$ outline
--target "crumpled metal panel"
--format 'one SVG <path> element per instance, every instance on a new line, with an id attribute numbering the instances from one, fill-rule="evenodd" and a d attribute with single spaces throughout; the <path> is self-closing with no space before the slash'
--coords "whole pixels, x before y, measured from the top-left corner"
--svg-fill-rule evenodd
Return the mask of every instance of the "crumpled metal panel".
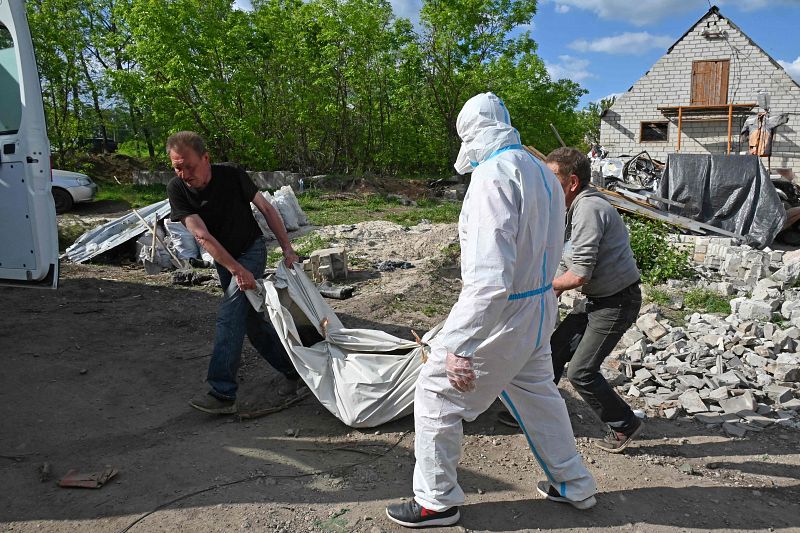
<path id="1" fill-rule="evenodd" d="M 80 236 L 66 251 L 67 258 L 76 263 L 83 263 L 134 238 L 150 230 L 132 211 L 126 215 L 89 231 Z M 136 210 L 152 226 L 154 220 L 161 220 L 170 214 L 171 210 L 169 200 L 164 200 Z"/>

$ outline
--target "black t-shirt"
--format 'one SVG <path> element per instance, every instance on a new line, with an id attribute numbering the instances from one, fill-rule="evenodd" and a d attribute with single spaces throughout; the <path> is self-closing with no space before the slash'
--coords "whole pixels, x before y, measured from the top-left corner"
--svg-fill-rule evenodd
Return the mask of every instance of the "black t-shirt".
<path id="1" fill-rule="evenodd" d="M 170 181 L 167 188 L 171 209 L 170 219 L 177 222 L 189 215 L 196 214 L 200 216 L 209 231 L 234 258 L 238 258 L 262 233 L 252 213 L 250 205 L 258 190 L 246 172 L 240 169 L 227 165 L 211 165 L 211 179 L 205 189 L 199 190 L 190 188 L 177 176 Z"/>

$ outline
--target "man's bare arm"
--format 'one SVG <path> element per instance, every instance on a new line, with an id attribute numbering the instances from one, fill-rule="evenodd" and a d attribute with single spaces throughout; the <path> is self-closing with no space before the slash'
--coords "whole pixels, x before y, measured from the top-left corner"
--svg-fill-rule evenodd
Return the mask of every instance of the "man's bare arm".
<path id="1" fill-rule="evenodd" d="M 584 277 L 578 276 L 570 271 L 567 272 L 553 280 L 553 288 L 558 296 L 565 291 L 577 288 L 585 284 L 588 280 Z"/>
<path id="2" fill-rule="evenodd" d="M 233 257 L 219 242 L 216 238 L 211 235 L 202 219 L 199 215 L 193 214 L 183 218 L 182 222 L 186 228 L 190 230 L 198 242 L 213 258 L 215 262 L 226 268 L 234 277 L 238 285 L 241 290 L 248 290 L 255 289 L 256 285 L 254 276 Z"/>
<path id="3" fill-rule="evenodd" d="M 252 201 L 264 216 L 270 229 L 275 235 L 282 250 L 284 257 L 284 261 L 287 267 L 291 267 L 292 264 L 300 260 L 293 249 L 283 222 L 279 214 L 272 205 L 268 202 L 264 196 L 257 192 Z"/>

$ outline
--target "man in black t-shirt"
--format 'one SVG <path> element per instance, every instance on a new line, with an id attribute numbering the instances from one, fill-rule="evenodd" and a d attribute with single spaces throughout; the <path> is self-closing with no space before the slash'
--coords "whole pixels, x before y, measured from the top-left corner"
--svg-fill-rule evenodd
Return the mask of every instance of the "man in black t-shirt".
<path id="1" fill-rule="evenodd" d="M 230 414 L 236 412 L 237 375 L 245 333 L 262 357 L 286 377 L 287 383 L 278 390 L 289 394 L 296 389 L 299 378 L 272 325 L 253 309 L 243 291 L 256 289 L 256 278 L 262 277 L 266 261 L 266 245 L 250 206 L 251 201 L 260 210 L 282 248 L 285 264 L 290 267 L 298 258 L 291 245 L 280 215 L 259 192 L 245 171 L 231 166 L 211 164 L 203 139 L 195 132 L 181 131 L 169 137 L 166 148 L 177 176 L 169 182 L 167 189 L 171 207 L 171 220 L 182 222 L 200 244 L 213 258 L 224 293 L 217 315 L 214 348 L 208 371 L 209 392 L 189 401 L 192 407 L 211 414 Z"/>

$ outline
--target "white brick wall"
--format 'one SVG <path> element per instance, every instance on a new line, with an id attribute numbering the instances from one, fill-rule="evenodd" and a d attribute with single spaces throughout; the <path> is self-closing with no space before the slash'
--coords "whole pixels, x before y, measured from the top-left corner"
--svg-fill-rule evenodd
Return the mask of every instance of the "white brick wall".
<path id="1" fill-rule="evenodd" d="M 601 142 L 612 155 L 633 154 L 646 150 L 655 158 L 665 161 L 667 154 L 677 151 L 677 117 L 666 119 L 657 108 L 663 106 L 689 105 L 691 100 L 691 82 L 692 60 L 730 59 L 728 98 L 729 103 L 744 103 L 755 102 L 758 89 L 768 90 L 771 96 L 771 114 L 777 114 L 785 112 L 800 113 L 800 89 L 783 69 L 774 65 L 764 53 L 724 18 L 719 19 L 718 28 L 727 32 L 727 39 L 710 40 L 700 35 L 710 17 L 717 18 L 715 14 L 709 13 L 668 53 L 659 59 L 644 76 L 637 81 L 630 90 L 620 96 L 601 122 Z M 717 121 L 705 122 L 682 122 L 681 153 L 725 154 L 727 150 L 727 116 Z M 790 115 L 788 124 L 776 129 L 771 162 L 773 168 L 790 167 L 800 177 L 800 115 Z M 639 142 L 640 121 L 670 121 L 667 142 Z M 732 128 L 732 154 L 739 149 L 746 151 L 747 145 L 740 146 L 738 141 L 743 119 L 734 117 Z"/>

